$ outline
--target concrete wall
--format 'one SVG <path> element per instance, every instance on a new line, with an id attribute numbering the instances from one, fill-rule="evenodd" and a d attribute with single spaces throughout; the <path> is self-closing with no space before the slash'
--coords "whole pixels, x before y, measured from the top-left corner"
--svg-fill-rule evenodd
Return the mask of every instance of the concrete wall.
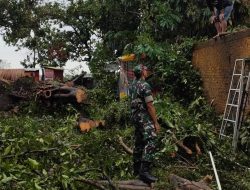
<path id="1" fill-rule="evenodd" d="M 196 44 L 194 48 L 192 63 L 194 67 L 198 69 L 201 75 L 203 81 L 204 93 L 209 103 L 214 99 L 214 104 L 215 110 L 219 113 L 223 113 L 225 106 L 229 89 L 234 66 L 235 59 L 250 57 L 250 29 L 238 32 L 227 35 L 216 40 L 212 39 L 202 43 Z"/>

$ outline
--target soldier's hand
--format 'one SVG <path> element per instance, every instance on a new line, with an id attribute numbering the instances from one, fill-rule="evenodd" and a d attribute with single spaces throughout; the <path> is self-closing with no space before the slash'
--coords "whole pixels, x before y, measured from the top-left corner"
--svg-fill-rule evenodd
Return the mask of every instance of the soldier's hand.
<path id="1" fill-rule="evenodd" d="M 154 124 L 154 126 L 157 134 L 158 133 L 160 132 L 160 126 L 158 122 Z"/>

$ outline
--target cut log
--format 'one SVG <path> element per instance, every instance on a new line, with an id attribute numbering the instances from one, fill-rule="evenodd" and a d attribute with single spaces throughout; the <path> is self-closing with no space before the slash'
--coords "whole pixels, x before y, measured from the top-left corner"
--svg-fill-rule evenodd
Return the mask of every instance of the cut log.
<path id="1" fill-rule="evenodd" d="M 65 103 L 71 103 L 75 105 L 80 104 L 86 103 L 87 99 L 87 92 L 85 88 L 81 87 L 71 87 L 67 86 L 64 84 L 55 84 L 58 86 L 53 86 L 53 84 L 42 83 L 40 84 L 39 84 L 37 89 L 36 92 L 36 100 L 40 100 L 44 103 L 43 104 L 50 106 L 60 102 L 60 104 Z"/>
<path id="2" fill-rule="evenodd" d="M 80 117 L 78 120 L 77 124 L 77 128 L 78 126 L 81 132 L 88 132 L 92 129 L 98 127 L 104 127 L 105 125 L 105 121 L 103 120 L 91 120 L 87 118 Z"/>
<path id="3" fill-rule="evenodd" d="M 207 176 L 202 180 L 201 180 L 198 182 L 191 181 L 187 179 L 183 178 L 173 174 L 170 174 L 169 179 L 171 184 L 174 186 L 175 190 L 212 190 L 208 185 L 211 181 L 212 177 L 211 176 Z"/>
<path id="4" fill-rule="evenodd" d="M 73 99 L 78 103 L 85 103 L 83 102 L 87 99 L 87 95 L 86 90 L 82 89 L 84 88 L 80 88 L 64 86 L 58 88 L 50 89 L 43 91 L 43 93 L 44 97 L 48 99 L 49 98 L 59 99 L 60 98 L 66 98 Z"/>
<path id="5" fill-rule="evenodd" d="M 12 104 L 18 105 L 19 101 L 22 100 L 26 101 L 30 101 L 34 100 L 40 102 L 44 105 L 54 105 L 58 103 L 62 104 L 65 103 L 71 103 L 74 105 L 78 105 L 84 103 L 87 99 L 87 90 L 82 87 L 73 86 L 75 87 L 70 86 L 66 86 L 65 84 L 53 82 L 36 82 L 32 80 L 33 79 L 28 77 L 24 77 L 12 82 L 10 82 L 4 79 L 0 79 L 0 94 L 3 96 L 0 101 L 1 107 L 0 109 L 6 111 L 9 109 L 9 102 L 14 103 Z"/>

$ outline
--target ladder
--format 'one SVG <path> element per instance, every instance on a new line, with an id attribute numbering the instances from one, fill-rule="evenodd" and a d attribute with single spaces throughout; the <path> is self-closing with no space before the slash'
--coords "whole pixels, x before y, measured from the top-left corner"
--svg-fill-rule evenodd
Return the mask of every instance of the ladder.
<path id="1" fill-rule="evenodd" d="M 235 152 L 237 148 L 238 139 L 239 137 L 239 133 L 242 122 L 244 118 L 244 114 L 247 102 L 248 96 L 249 87 L 250 79 L 250 60 L 249 58 L 246 58 L 242 59 L 236 59 L 235 62 L 229 90 L 226 104 L 220 131 L 220 136 L 221 140 L 224 137 L 229 137 L 228 133 L 229 135 L 233 133 L 233 139 L 232 143 L 233 151 Z"/>

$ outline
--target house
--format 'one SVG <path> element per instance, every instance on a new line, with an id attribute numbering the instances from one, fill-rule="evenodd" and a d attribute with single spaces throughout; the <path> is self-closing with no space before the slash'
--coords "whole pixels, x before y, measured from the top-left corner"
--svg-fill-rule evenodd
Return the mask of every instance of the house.
<path id="1" fill-rule="evenodd" d="M 52 67 L 44 67 L 43 69 L 44 79 L 47 80 L 54 80 L 63 81 L 63 75 L 64 69 L 60 68 Z"/>
<path id="2" fill-rule="evenodd" d="M 39 81 L 39 69 L 25 69 L 24 72 L 25 76 L 32 77 L 35 81 Z"/>

